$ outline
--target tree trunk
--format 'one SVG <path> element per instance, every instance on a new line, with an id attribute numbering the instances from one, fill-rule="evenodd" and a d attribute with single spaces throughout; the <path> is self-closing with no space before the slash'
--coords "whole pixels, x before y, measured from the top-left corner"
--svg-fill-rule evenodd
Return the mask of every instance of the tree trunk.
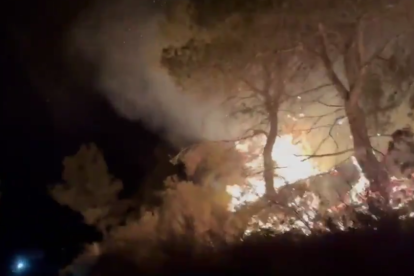
<path id="1" fill-rule="evenodd" d="M 272 157 L 272 153 L 275 142 L 277 137 L 278 129 L 278 124 L 277 111 L 273 110 L 268 110 L 269 114 L 270 128 L 267 138 L 265 146 L 263 152 L 263 160 L 264 170 L 263 175 L 265 183 L 266 191 L 266 196 L 274 196 L 276 193 L 274 185 L 274 162 Z"/>
<path id="2" fill-rule="evenodd" d="M 370 182 L 370 190 L 374 192 L 378 192 L 387 200 L 388 198 L 386 186 L 389 182 L 389 176 L 384 167 L 374 155 L 372 146 L 368 134 L 365 115 L 358 102 L 360 96 L 363 91 L 363 85 L 366 83 L 368 70 L 367 66 L 361 64 L 361 58 L 363 55 L 362 38 L 358 37 L 357 43 L 351 42 L 344 56 L 345 73 L 349 85 L 349 89 L 346 88 L 336 73 L 332 62 L 328 54 L 328 47 L 329 43 L 324 25 L 320 24 L 319 29 L 322 41 L 322 52 L 320 56 L 329 78 L 337 90 L 340 96 L 344 99 L 345 111 L 349 121 L 350 131 L 353 137 L 354 153 L 358 162 L 361 167 L 362 171 Z M 360 31 L 358 34 L 363 35 Z"/>
<path id="3" fill-rule="evenodd" d="M 366 177 L 370 182 L 370 190 L 373 192 L 379 192 L 387 200 L 387 193 L 386 186 L 389 182 L 389 176 L 384 167 L 376 157 L 373 152 L 373 149 L 369 137 L 364 113 L 358 103 L 354 104 L 348 101 L 345 104 L 345 111 L 349 121 L 350 131 L 353 137 L 353 143 L 355 156 L 362 170 Z"/>

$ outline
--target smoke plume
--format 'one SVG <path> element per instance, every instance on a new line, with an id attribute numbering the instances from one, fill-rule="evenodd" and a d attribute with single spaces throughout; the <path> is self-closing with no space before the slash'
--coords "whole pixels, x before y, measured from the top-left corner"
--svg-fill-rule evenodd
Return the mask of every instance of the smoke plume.
<path id="1" fill-rule="evenodd" d="M 72 29 L 69 39 L 70 51 L 75 53 L 94 65 L 99 71 L 95 84 L 118 111 L 127 118 L 133 120 L 141 120 L 151 129 L 161 133 L 171 142 L 177 145 L 184 143 L 202 140 L 210 140 L 227 139 L 235 134 L 235 130 L 231 128 L 225 111 L 220 105 L 220 98 L 202 102 L 186 94 L 180 92 L 166 70 L 160 64 L 161 49 L 170 43 L 162 33 L 160 26 L 163 16 L 161 12 L 162 4 L 154 1 L 133 1 L 123 0 L 110 5 L 101 4 L 91 8 L 78 18 Z"/>

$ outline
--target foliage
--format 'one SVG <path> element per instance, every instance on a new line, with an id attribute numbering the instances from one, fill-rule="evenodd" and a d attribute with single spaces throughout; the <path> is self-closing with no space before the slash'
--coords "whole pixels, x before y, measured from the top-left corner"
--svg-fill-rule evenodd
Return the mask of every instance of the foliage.
<path id="1" fill-rule="evenodd" d="M 224 191 L 225 187 L 228 183 L 240 183 L 244 181 L 244 177 L 246 173 L 244 169 L 244 156 L 234 148 L 233 142 L 203 142 L 194 145 L 184 150 L 177 155 L 173 162 L 182 162 L 185 168 L 186 177 L 197 185 L 208 186 L 212 187 L 218 191 Z"/>
<path id="2" fill-rule="evenodd" d="M 264 61 L 272 62 L 271 56 L 278 51 L 294 47 L 297 41 L 287 34 L 285 28 L 278 22 L 258 19 L 263 18 L 268 19 L 276 14 L 261 14 L 253 13 L 254 19 L 248 22 L 240 18 L 231 18 L 223 22 L 219 20 L 220 24 L 217 28 L 210 28 L 206 31 L 210 33 L 207 40 L 204 35 L 205 31 L 195 34 L 192 38 L 180 45 L 173 45 L 164 49 L 162 59 L 162 63 L 168 68 L 170 73 L 180 85 L 187 89 L 183 91 L 199 91 L 203 93 L 223 93 L 227 95 L 240 91 L 239 85 L 242 79 L 248 78 L 248 81 L 257 76 L 250 76 L 255 65 L 260 67 Z M 195 8 L 204 12 L 214 7 L 214 3 L 203 1 L 199 3 L 194 2 Z M 214 80 L 214 86 L 209 86 L 211 78 Z M 195 29 L 198 22 L 193 22 Z M 225 2 L 224 6 L 231 3 Z M 201 8 L 204 4 L 208 7 Z M 218 8 L 224 8 L 220 4 Z"/>
<path id="3" fill-rule="evenodd" d="M 111 228 L 120 224 L 125 218 L 126 212 L 130 204 L 128 201 L 118 199 L 118 194 L 122 190 L 123 186 L 122 182 L 109 174 L 107 166 L 102 153 L 93 143 L 89 145 L 83 145 L 76 154 L 65 158 L 63 162 L 64 169 L 62 176 L 64 183 L 53 186 L 50 190 L 51 196 L 59 203 L 67 206 L 83 215 L 86 224 L 92 225 L 96 227 L 105 234 Z"/>
<path id="4" fill-rule="evenodd" d="M 412 31 L 411 23 L 402 15 L 407 15 L 403 1 L 401 5 L 374 6 L 354 18 L 348 23 L 349 31 L 339 33 L 339 45 L 331 40 L 329 36 L 339 31 L 332 22 L 320 22 L 318 26 L 319 48 L 313 49 L 308 46 L 308 51 L 318 56 L 328 79 L 333 85 L 338 95 L 342 100 L 352 139 L 355 157 L 361 167 L 363 172 L 370 181 L 370 190 L 381 194 L 383 198 L 387 199 L 386 185 L 390 180 L 390 176 L 372 150 L 373 146 L 369 136 L 369 128 L 366 113 L 361 105 L 361 100 L 368 89 L 370 82 L 377 81 L 376 85 L 371 85 L 379 93 L 378 88 L 382 88 L 387 78 L 393 79 L 389 69 L 386 75 L 376 78 L 372 77 L 375 71 L 376 61 L 386 60 L 385 66 L 376 66 L 382 69 L 387 68 L 389 60 L 383 56 L 389 45 L 395 43 L 401 35 L 405 36 Z M 377 34 L 368 31 L 372 28 L 379 30 L 391 22 L 396 25 L 392 31 L 384 31 Z M 335 66 L 335 60 L 339 56 L 342 60 L 340 65 L 341 73 Z M 395 86 L 402 86 L 402 79 L 398 78 L 397 84 L 391 82 Z M 390 59 L 394 60 L 395 51 L 390 51 L 391 55 Z M 410 78 L 413 72 L 405 74 Z"/>
<path id="5" fill-rule="evenodd" d="M 345 232 L 336 232 L 324 235 L 306 237 L 291 233 L 280 235 L 266 231 L 256 233 L 250 236 L 241 243 L 227 245 L 220 250 L 215 250 L 208 246 L 198 253 L 188 249 L 189 244 L 182 240 L 178 242 L 163 243 L 162 258 L 152 252 L 147 252 L 147 255 L 138 257 L 131 248 L 138 248 L 132 243 L 130 249 L 124 248 L 113 248 L 103 252 L 92 266 L 90 276 L 99 275 L 175 275 L 204 273 L 209 274 L 227 274 L 246 273 L 266 275 L 286 275 L 306 273 L 328 273 L 340 266 L 346 272 L 351 273 L 358 269 L 364 268 L 372 273 L 383 272 L 391 262 L 393 266 L 392 273 L 404 272 L 403 263 L 410 258 L 409 253 L 412 247 L 413 239 L 406 227 L 412 227 L 412 220 L 401 225 L 392 214 L 375 222 L 375 229 L 353 230 Z M 299 262 L 300 266 L 292 265 L 292 260 Z M 347 258 L 342 255 L 347 252 Z M 385 260 L 379 264 L 378 260 Z M 361 258 L 365 259 L 362 263 Z"/>
<path id="6" fill-rule="evenodd" d="M 91 243 L 93 244 L 88 244 L 84 246 L 84 251 L 74 259 L 70 265 L 64 268 L 59 271 L 59 275 L 64 276 L 85 276 L 90 274 L 90 270 L 92 265 L 96 262 L 100 255 L 101 254 L 99 244 L 97 243 Z"/>
<path id="7" fill-rule="evenodd" d="M 226 195 L 222 193 L 218 193 L 211 187 L 197 186 L 190 182 L 180 182 L 174 178 L 169 178 L 166 182 L 166 190 L 160 194 L 163 202 L 160 207 L 149 210 L 144 209 L 141 218 L 137 221 L 130 221 L 126 226 L 120 227 L 112 233 L 109 243 L 118 243 L 128 245 L 138 242 L 140 249 L 144 249 L 145 245 L 152 247 L 156 246 L 160 242 L 176 237 L 190 239 L 195 247 L 199 244 L 212 244 L 217 237 L 230 241 L 235 239 L 239 233 L 240 229 L 232 216 L 226 209 L 227 205 Z"/>
<path id="8" fill-rule="evenodd" d="M 156 195 L 161 199 L 161 205 L 155 208 L 142 208 L 136 217 L 129 216 L 123 225 L 118 224 L 109 232 L 101 243 L 87 246 L 84 252 L 63 273 L 76 272 L 80 275 L 102 275 L 97 273 L 124 275 L 120 273 L 172 273 L 172 271 L 218 271 L 235 269 L 239 259 L 231 256 L 242 254 L 246 251 L 261 254 L 266 251 L 266 243 L 275 250 L 291 248 L 307 248 L 307 246 L 323 246 L 324 242 L 329 236 L 314 235 L 309 238 L 293 233 L 282 235 L 260 228 L 248 237 L 244 235 L 248 224 L 252 216 L 252 211 L 231 213 L 227 209 L 229 198 L 225 192 L 208 183 L 212 178 L 200 185 L 181 180 L 176 177 L 170 177 L 165 182 L 165 190 Z M 201 164 L 206 162 L 208 170 L 220 169 L 222 162 L 229 163 L 236 162 L 229 156 L 229 148 L 219 143 L 206 143 L 197 146 L 180 159 L 193 167 L 188 167 L 188 174 L 194 173 Z M 379 220 L 370 215 L 366 215 L 356 212 L 350 219 L 363 228 L 374 228 L 390 230 L 384 226 L 392 222 L 391 231 L 403 231 L 399 228 L 400 222 L 394 217 L 398 214 L 385 214 L 380 210 L 375 214 L 383 219 Z M 81 148 L 80 160 L 89 160 L 86 149 L 103 158 L 95 146 Z M 74 210 L 85 210 L 77 202 L 67 200 Z M 331 231 L 348 239 L 341 231 L 333 224 Z M 72 189 L 67 188 L 68 195 L 62 190 L 60 195 L 63 199 L 72 194 Z M 105 165 L 98 170 L 89 169 L 95 172 L 108 172 Z M 78 160 L 76 164 L 80 163 L 95 167 L 95 162 L 82 162 Z M 65 176 L 66 182 L 78 187 L 70 178 Z M 108 181 L 96 182 L 96 188 L 102 183 L 109 183 Z M 64 162 L 71 168 L 71 162 Z M 90 199 L 94 202 L 93 196 L 89 194 Z M 352 231 L 346 235 L 354 235 Z M 85 178 L 77 177 L 77 180 Z"/>
<path id="9" fill-rule="evenodd" d="M 279 128 L 294 129 L 297 123 L 279 119 L 281 111 L 295 113 L 318 103 L 324 108 L 331 106 L 337 107 L 325 136 L 315 150 L 314 157 L 323 144 L 332 138 L 336 151 L 329 156 L 342 155 L 350 151 L 348 145 L 339 146 L 333 135 L 340 118 L 347 118 L 355 156 L 375 190 L 379 190 L 382 182 L 387 182 L 387 175 L 371 151 L 372 145 L 369 137 L 373 131 L 384 131 L 385 126 L 390 123 L 390 112 L 399 107 L 409 95 L 413 77 L 410 35 L 413 31 L 410 19 L 410 3 L 406 1 L 297 1 L 260 1 L 243 6 L 238 0 L 225 3 L 201 1 L 193 4 L 189 12 L 193 17 L 193 28 L 202 30 L 198 36 L 195 31 L 193 37 L 181 45 L 172 45 L 164 49 L 161 61 L 184 91 L 209 95 L 223 95 L 232 111 L 229 115 L 237 115 L 241 122 L 248 116 L 257 118 L 253 126 L 247 127 L 249 134 L 264 133 L 268 136 L 263 154 L 265 167 L 266 190 L 272 192 L 273 162 L 270 155 Z M 319 100 L 329 93 L 321 90 L 330 86 L 339 99 L 339 103 L 323 103 Z M 389 99 L 389 90 L 398 92 L 398 98 L 384 103 L 384 98 Z M 324 114 L 309 126 L 308 133 L 320 122 Z M 296 106 L 297 97 L 309 98 Z M 208 21 L 203 16 L 204 12 L 211 15 Z M 207 40 L 205 32 L 211 33 Z"/>
<path id="10" fill-rule="evenodd" d="M 302 46 L 313 51 L 320 51 L 320 45 L 318 25 L 323 24 L 326 28 L 329 43 L 328 47 L 329 55 L 334 60 L 338 60 L 350 44 L 361 25 L 364 25 L 364 51 L 366 55 L 377 52 L 372 46 L 383 44 L 397 33 L 398 38 L 387 46 L 387 56 L 376 60 L 375 65 L 377 69 L 372 72 L 372 87 L 367 89 L 364 99 L 371 99 L 372 93 L 380 93 L 383 88 L 375 84 L 380 79 L 385 82 L 388 90 L 399 88 L 398 99 L 404 98 L 403 93 L 408 89 L 402 89 L 403 83 L 411 73 L 412 61 L 409 49 L 412 44 L 407 38 L 410 34 L 402 35 L 404 27 L 410 24 L 406 19 L 409 15 L 403 12 L 410 9 L 404 3 L 396 8 L 398 2 L 382 1 L 321 1 L 257 1 L 246 3 L 236 1 L 194 1 L 187 5 L 192 7 L 187 9 L 195 18 L 189 23 L 191 28 L 202 29 L 180 45 L 174 44 L 164 49 L 162 62 L 185 92 L 194 91 L 205 95 L 221 93 L 234 95 L 247 88 L 240 88 L 241 79 L 257 82 L 257 74 L 252 73 L 252 65 L 262 61 L 273 62 L 275 52 Z M 315 72 L 316 59 L 307 52 L 293 51 L 291 55 L 300 55 L 296 58 L 301 61 L 293 70 L 300 79 L 308 79 L 310 73 Z M 383 106 L 365 100 L 369 107 L 368 112 L 373 115 L 395 108 L 401 101 Z M 215 24 L 201 24 L 197 18 L 206 16 Z M 389 23 L 396 27 L 392 31 L 386 27 Z M 247 13 L 251 21 L 243 20 Z M 371 32 L 373 28 L 379 29 L 381 32 Z M 306 85 L 318 86 L 311 82 Z M 206 31 L 210 34 L 206 40 Z"/>
<path id="11" fill-rule="evenodd" d="M 413 177 L 414 169 L 414 165 L 412 160 L 414 160 L 414 135 L 411 128 L 406 128 L 395 131 L 392 135 L 392 141 L 390 141 L 388 146 L 387 155 L 384 161 L 387 165 L 388 171 L 394 176 L 398 178 L 406 178 L 410 179 Z"/>
<path id="12" fill-rule="evenodd" d="M 142 213 L 139 219 L 127 221 L 126 225 L 115 228 L 99 245 L 99 254 L 108 255 L 115 253 L 125 256 L 134 263 L 144 262 L 146 260 L 157 266 L 168 260 L 169 256 L 187 252 L 192 255 L 205 251 L 217 250 L 225 245 L 240 241 L 244 231 L 248 218 L 235 217 L 227 211 L 227 197 L 211 187 L 197 186 L 190 182 L 178 182 L 176 178 L 171 178 L 166 181 L 166 190 L 159 195 L 163 199 L 160 207 L 147 210 L 143 209 Z M 88 271 L 90 266 L 96 262 L 96 249 L 92 250 L 88 247 L 85 252 L 76 259 L 73 264 L 65 269 L 63 273 L 78 271 Z"/>
<path id="13" fill-rule="evenodd" d="M 115 250 L 126 250 L 137 259 L 144 258 L 148 253 L 152 257 L 163 258 L 163 249 L 166 243 L 174 242 L 179 243 L 186 242 L 195 253 L 207 246 L 219 247 L 223 243 L 239 241 L 244 232 L 249 217 L 235 216 L 226 209 L 230 199 L 224 188 L 218 189 L 212 185 L 196 185 L 191 182 L 183 181 L 174 176 L 166 180 L 162 191 L 157 192 L 153 191 L 160 202 L 159 206 L 144 205 L 139 209 L 138 204 L 132 205 L 129 200 L 120 200 L 117 196 L 123 185 L 109 174 L 102 154 L 95 145 L 82 146 L 76 155 L 65 158 L 63 176 L 65 183 L 51 188 L 51 194 L 55 200 L 64 205 L 68 205 L 72 209 L 81 213 L 85 218 L 85 222 L 96 227 L 105 234 L 104 241 L 97 247 L 86 248 L 85 253 L 79 256 L 67 270 L 85 269 L 89 264 L 94 262 L 97 252 L 111 252 Z M 219 151 L 217 156 L 212 156 L 209 161 L 212 166 L 221 158 L 226 156 L 225 151 Z M 133 209 L 127 213 L 126 203 Z"/>
<path id="14" fill-rule="evenodd" d="M 246 135 L 266 134 L 267 143 L 263 152 L 265 162 L 264 179 L 273 179 L 275 165 L 270 154 L 280 127 L 278 114 L 285 112 L 281 104 L 289 106 L 304 95 L 313 95 L 307 103 L 319 101 L 326 92 L 320 90 L 329 86 L 339 98 L 338 108 L 342 117 L 347 117 L 357 159 L 367 177 L 372 181 L 388 183 L 389 178 L 373 153 L 369 135 L 369 120 L 376 120 L 376 129 L 385 123 L 380 121 L 379 112 L 396 109 L 409 95 L 409 88 L 413 78 L 411 53 L 405 51 L 409 43 L 405 34 L 400 38 L 398 34 L 407 27 L 407 20 L 401 16 L 401 7 L 392 2 L 372 0 L 360 1 L 303 0 L 287 1 L 268 0 L 252 1 L 231 1 L 201 0 L 197 1 L 170 1 L 167 7 L 169 13 L 166 22 L 173 23 L 170 30 L 165 25 L 164 32 L 171 34 L 175 30 L 182 28 L 179 38 L 163 50 L 161 62 L 185 93 L 194 93 L 201 97 L 222 97 L 233 110 L 229 115 L 242 118 L 259 117 L 256 123 L 248 126 Z M 180 160 L 186 165 L 186 181 L 177 177 L 170 177 L 165 182 L 165 190 L 153 196 L 161 200 L 159 206 L 139 209 L 129 200 L 119 200 L 118 195 L 123 185 L 109 174 L 103 156 L 95 146 L 83 147 L 76 155 L 65 160 L 64 183 L 51 189 L 51 194 L 60 203 L 82 213 L 87 223 L 95 226 L 108 235 L 100 245 L 102 256 L 96 266 L 98 271 L 104 267 L 108 256 L 126 258 L 133 264 L 157 263 L 157 268 L 175 261 L 172 255 L 183 256 L 184 261 L 198 254 L 215 252 L 220 256 L 207 262 L 214 262 L 220 259 L 236 262 L 237 258 L 231 259 L 214 251 L 239 243 L 252 216 L 251 211 L 231 213 L 227 210 L 229 199 L 224 189 L 225 184 L 242 182 L 244 170 L 241 157 L 224 142 L 206 142 L 191 148 Z M 274 241 L 281 248 L 292 246 L 291 238 L 275 237 L 262 231 L 257 240 L 252 237 L 241 245 L 241 252 L 254 249 L 268 252 L 263 244 L 257 247 L 254 243 Z M 365 227 L 385 227 L 371 216 L 365 216 L 352 211 L 353 219 Z M 370 30 L 383 28 L 393 21 L 395 29 L 378 34 Z M 398 98 L 384 102 L 389 90 L 398 92 Z M 329 126 L 328 138 L 332 137 L 332 129 L 337 125 L 338 117 Z M 162 182 L 159 178 L 152 178 L 147 183 Z M 134 208 L 132 217 L 126 213 L 130 207 Z M 398 223 L 386 215 L 384 221 Z M 181 10 L 186 12 L 182 18 L 177 18 Z M 266 181 L 267 186 L 274 187 L 273 183 Z M 316 152 L 308 158 L 318 157 Z"/>
<path id="15" fill-rule="evenodd" d="M 273 178 L 275 165 L 271 157 L 272 149 L 278 133 L 278 118 L 279 108 L 282 103 L 297 97 L 299 93 L 292 91 L 288 85 L 292 79 L 296 79 L 297 73 L 302 66 L 304 57 L 301 53 L 299 41 L 295 35 L 291 35 L 289 30 L 285 28 L 282 21 L 269 20 L 277 14 L 269 12 L 264 14 L 252 14 L 253 19 L 250 24 L 239 23 L 245 21 L 237 19 L 224 23 L 219 32 L 215 33 L 209 41 L 203 41 L 196 37 L 180 48 L 174 46 L 164 49 L 162 62 L 185 91 L 199 91 L 206 94 L 214 90 L 214 95 L 224 97 L 226 105 L 230 107 L 230 116 L 243 121 L 245 132 L 241 137 L 262 134 L 267 135 L 267 142 L 263 152 L 264 168 L 264 177 L 266 181 L 266 190 L 268 194 L 274 194 Z"/>
<path id="16" fill-rule="evenodd" d="M 173 165 L 170 161 L 170 154 L 172 154 L 172 150 L 162 145 L 158 145 L 154 150 L 153 155 L 155 158 L 155 164 L 152 170 L 148 172 L 143 182 L 138 187 L 136 192 L 133 196 L 133 200 L 144 202 L 149 206 L 160 205 L 160 199 L 156 194 L 161 191 L 165 188 L 164 184 L 164 180 L 169 176 L 178 174 L 181 172 L 179 167 Z"/>

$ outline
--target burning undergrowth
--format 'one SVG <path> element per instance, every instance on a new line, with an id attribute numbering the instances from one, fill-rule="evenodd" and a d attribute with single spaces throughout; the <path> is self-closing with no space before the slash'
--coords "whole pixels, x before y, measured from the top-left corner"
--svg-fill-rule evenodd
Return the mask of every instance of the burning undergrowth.
<path id="1" fill-rule="evenodd" d="M 272 156 L 275 163 L 275 176 L 274 181 L 277 194 L 273 199 L 265 198 L 265 183 L 263 179 L 263 162 L 261 153 L 266 137 L 260 136 L 241 140 L 234 143 L 204 143 L 193 147 L 180 156 L 181 160 L 185 163 L 188 169 L 188 174 L 194 182 L 200 185 L 212 185 L 216 190 L 224 191 L 231 196 L 227 208 L 235 216 L 242 214 L 251 216 L 245 231 L 246 235 L 259 229 L 268 228 L 276 233 L 280 233 L 295 230 L 307 235 L 317 232 L 331 231 L 333 228 L 342 230 L 359 227 L 357 216 L 364 214 L 374 220 L 378 219 L 369 202 L 375 201 L 377 195 L 370 193 L 368 188 L 369 184 L 356 159 L 352 156 L 345 162 L 327 171 L 321 171 L 311 158 L 303 157 L 310 154 L 310 149 L 304 141 L 294 142 L 291 134 L 278 137 L 274 146 Z M 384 162 L 388 170 L 393 175 L 387 189 L 390 196 L 389 208 L 400 211 L 401 218 L 412 217 L 411 209 L 413 194 L 414 182 L 409 178 L 397 173 L 396 166 L 399 172 L 410 170 L 407 161 L 413 155 L 407 156 L 407 149 L 408 141 L 401 147 L 402 140 L 393 136 L 392 146 L 386 155 L 389 159 L 384 158 Z M 405 149 L 403 154 L 398 154 L 398 147 Z M 389 162 L 392 157 L 393 161 Z"/>

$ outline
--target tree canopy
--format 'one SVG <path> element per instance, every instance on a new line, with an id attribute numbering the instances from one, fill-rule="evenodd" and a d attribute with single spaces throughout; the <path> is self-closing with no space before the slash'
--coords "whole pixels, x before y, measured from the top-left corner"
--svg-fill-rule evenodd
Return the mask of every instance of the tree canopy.
<path id="1" fill-rule="evenodd" d="M 375 183 L 384 182 L 387 177 L 374 172 L 382 171 L 376 157 L 372 151 L 370 120 L 376 122 L 375 130 L 379 131 L 379 126 L 384 125 L 386 116 L 377 114 L 396 109 L 408 98 L 413 80 L 413 67 L 410 36 L 413 32 L 410 16 L 412 5 L 409 1 L 322 1 L 260 1 L 243 5 L 240 1 L 218 2 L 191 2 L 185 7 L 192 20 L 191 28 L 195 29 L 193 37 L 181 45 L 173 45 L 164 49 L 161 62 L 185 92 L 220 96 L 233 99 L 232 108 L 236 109 L 233 114 L 249 114 L 264 117 L 261 126 L 248 129 L 258 133 L 266 132 L 268 142 L 264 151 L 265 166 L 270 171 L 272 166 L 266 149 L 271 151 L 277 134 L 286 121 L 279 118 L 282 112 L 300 113 L 305 117 L 318 117 L 308 128 L 319 127 L 323 117 L 329 117 L 331 121 L 321 144 L 330 138 L 338 156 L 351 151 L 347 145 L 339 145 L 333 136 L 343 118 L 347 119 L 355 155 L 368 177 Z M 316 103 L 324 108 L 334 106 L 336 116 L 308 115 L 301 111 Z M 272 185 L 269 172 L 267 186 L 270 191 Z M 330 102 L 320 100 L 330 95 Z M 393 100 L 383 100 L 384 94 Z M 307 101 L 296 101 L 307 96 Z M 318 145 L 315 152 L 321 149 Z"/>
<path id="2" fill-rule="evenodd" d="M 277 187 L 276 154 L 288 159 L 281 146 L 275 150 L 275 145 L 287 135 L 290 144 L 297 144 L 301 138 L 313 137 L 311 155 L 292 154 L 303 160 L 329 158 L 342 162 L 352 156 L 352 180 L 366 180 L 372 193 L 388 202 L 389 188 L 393 176 L 406 177 L 412 174 L 412 132 L 406 131 L 404 135 L 390 135 L 393 140 L 388 149 L 388 160 L 383 160 L 383 153 L 375 148 L 374 139 L 393 128 L 399 128 L 392 113 L 404 106 L 413 109 L 411 87 L 414 81 L 413 26 L 411 19 L 414 4 L 410 1 L 349 0 L 345 1 L 319 0 L 298 0 L 288 1 L 274 0 L 240 1 L 199 0 L 195 1 L 170 1 L 166 6 L 167 15 L 162 30 L 170 36 L 177 32 L 177 38 L 162 50 L 161 63 L 184 93 L 190 93 L 201 98 L 218 98 L 229 111 L 228 115 L 246 128 L 236 140 L 204 141 L 181 152 L 178 158 L 185 166 L 185 176 L 180 178 L 175 175 L 167 178 L 154 197 L 162 201 L 157 205 L 143 208 L 131 200 L 118 199 L 123 184 L 109 173 L 102 154 L 95 145 L 83 146 L 75 156 L 66 158 L 64 162 L 63 183 L 51 189 L 52 196 L 60 203 L 82 213 L 87 223 L 95 226 L 108 235 L 102 246 L 125 248 L 133 244 L 136 255 L 146 255 L 146 249 L 180 237 L 195 244 L 199 241 L 214 246 L 216 240 L 239 241 L 252 221 L 259 223 L 273 218 L 272 225 L 294 227 L 298 221 L 313 231 L 310 221 L 314 219 L 316 228 L 324 223 L 323 216 L 335 208 L 335 215 L 340 214 L 348 205 L 325 206 L 326 212 L 322 216 L 308 214 L 321 206 L 322 197 L 309 187 L 314 181 L 325 185 L 319 189 L 335 186 L 330 177 L 323 183 L 319 177 L 338 173 L 333 165 L 306 179 L 293 180 L 288 185 Z M 254 180 L 265 184 L 264 196 L 258 192 L 258 200 L 230 211 L 230 196 L 226 186 L 249 182 L 251 174 L 261 175 Z M 148 187 L 162 182 L 161 172 L 170 166 L 165 159 L 147 180 Z M 247 165 L 250 151 L 260 154 L 261 170 L 252 172 Z M 264 138 L 258 151 L 248 149 L 244 151 L 236 147 L 259 137 Z M 344 189 L 350 199 L 352 190 L 359 182 L 352 187 Z M 342 223 L 347 226 L 352 224 L 352 218 Z M 260 215 L 267 219 L 252 219 Z M 159 150 L 156 154 L 166 154 Z"/>
<path id="3" fill-rule="evenodd" d="M 62 176 L 64 183 L 51 187 L 50 193 L 53 198 L 62 205 L 66 205 L 73 210 L 82 214 L 87 224 L 95 226 L 105 234 L 111 227 L 117 226 L 125 217 L 128 208 L 130 204 L 128 201 L 122 201 L 117 197 L 123 188 L 122 182 L 114 177 L 108 172 L 108 168 L 102 153 L 94 143 L 88 145 L 83 145 L 77 153 L 64 159 L 63 164 L 64 168 Z"/>

